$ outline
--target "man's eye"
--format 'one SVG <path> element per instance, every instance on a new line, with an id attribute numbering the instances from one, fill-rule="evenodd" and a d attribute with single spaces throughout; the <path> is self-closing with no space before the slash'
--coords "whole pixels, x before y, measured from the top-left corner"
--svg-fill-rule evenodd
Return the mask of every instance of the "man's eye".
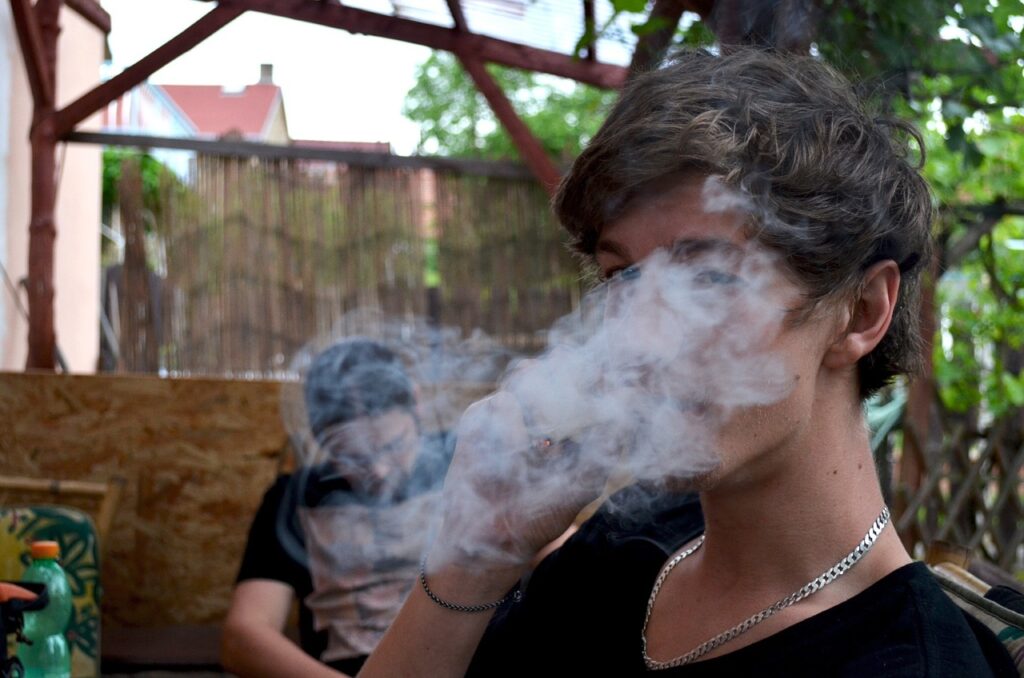
<path id="1" fill-rule="evenodd" d="M 639 278 L 640 274 L 640 266 L 635 264 L 630 266 L 615 270 L 609 273 L 607 277 L 608 281 L 623 282 L 627 282 Z"/>
<path id="2" fill-rule="evenodd" d="M 739 276 L 728 272 L 714 269 L 707 269 L 699 271 L 695 274 L 693 279 L 695 283 L 702 285 L 734 285 L 740 281 Z"/>

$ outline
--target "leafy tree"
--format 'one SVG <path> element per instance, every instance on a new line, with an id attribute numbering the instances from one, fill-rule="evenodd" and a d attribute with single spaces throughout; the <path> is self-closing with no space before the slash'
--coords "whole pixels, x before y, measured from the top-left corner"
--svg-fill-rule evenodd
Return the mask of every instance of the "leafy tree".
<path id="1" fill-rule="evenodd" d="M 137 158 L 142 176 L 143 205 L 154 212 L 158 211 L 161 200 L 161 192 L 166 182 L 171 181 L 178 183 L 172 172 L 159 161 L 149 154 L 133 149 L 108 147 L 103 150 L 102 187 L 102 202 L 104 218 L 109 220 L 109 215 L 118 203 L 118 186 L 122 173 L 122 166 L 127 158 Z"/>
<path id="2" fill-rule="evenodd" d="M 513 159 L 518 157 L 514 144 L 494 116 L 487 102 L 454 56 L 448 53 L 435 52 L 417 69 L 416 82 L 408 94 L 403 112 L 406 117 L 420 125 L 421 136 L 418 148 L 420 152 L 457 157 L 474 157 L 490 159 Z M 509 98 L 517 112 L 552 157 L 565 162 L 574 158 L 600 125 L 617 93 L 511 68 L 488 65 L 488 70 Z"/>

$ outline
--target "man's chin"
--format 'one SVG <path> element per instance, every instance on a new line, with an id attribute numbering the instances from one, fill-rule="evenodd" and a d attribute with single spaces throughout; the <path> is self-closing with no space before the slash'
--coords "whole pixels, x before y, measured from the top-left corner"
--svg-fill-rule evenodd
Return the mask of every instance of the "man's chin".
<path id="1" fill-rule="evenodd" d="M 664 484 L 667 491 L 673 494 L 688 492 L 703 492 L 714 488 L 718 483 L 721 478 L 721 471 L 722 465 L 719 463 L 712 468 L 706 471 L 695 474 L 684 476 L 669 476 L 664 479 Z"/>

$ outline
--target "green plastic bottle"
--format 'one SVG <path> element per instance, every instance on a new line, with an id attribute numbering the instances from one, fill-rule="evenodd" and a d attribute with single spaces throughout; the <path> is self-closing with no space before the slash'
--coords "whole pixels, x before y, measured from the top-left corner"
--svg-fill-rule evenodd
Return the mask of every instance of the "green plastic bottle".
<path id="1" fill-rule="evenodd" d="M 24 613 L 24 635 L 32 644 L 20 644 L 17 654 L 25 668 L 25 678 L 70 678 L 70 653 L 65 636 L 71 614 L 72 598 L 66 575 L 58 562 L 60 550 L 56 541 L 38 541 L 31 544 L 32 563 L 21 578 L 25 581 L 46 584 L 49 603 L 41 610 Z"/>

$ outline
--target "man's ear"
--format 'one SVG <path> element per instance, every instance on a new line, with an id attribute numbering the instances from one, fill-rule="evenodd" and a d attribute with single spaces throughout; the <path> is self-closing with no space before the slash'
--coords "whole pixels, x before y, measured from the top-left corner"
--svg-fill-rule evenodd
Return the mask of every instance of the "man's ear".
<path id="1" fill-rule="evenodd" d="M 885 335 L 890 325 L 899 290 L 900 274 L 897 264 L 892 259 L 875 263 L 865 273 L 859 297 L 854 299 L 850 307 L 850 319 L 845 329 L 828 349 L 824 357 L 825 366 L 835 368 L 847 367 L 855 364 L 874 349 Z"/>

